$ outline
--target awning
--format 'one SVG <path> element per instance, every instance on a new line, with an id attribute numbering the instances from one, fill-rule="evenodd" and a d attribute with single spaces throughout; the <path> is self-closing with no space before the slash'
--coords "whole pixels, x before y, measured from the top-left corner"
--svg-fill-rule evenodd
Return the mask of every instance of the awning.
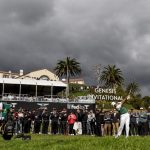
<path id="1" fill-rule="evenodd" d="M 4 84 L 2 83 L 7 84 L 16 84 L 20 85 L 18 84 L 27 85 L 35 85 L 39 86 L 37 85 L 42 86 L 47 86 L 62 87 L 66 87 L 68 86 L 64 83 L 60 81 L 50 81 L 42 80 L 28 79 L 19 79 L 5 78 L 0 78 L 0 84 Z"/>

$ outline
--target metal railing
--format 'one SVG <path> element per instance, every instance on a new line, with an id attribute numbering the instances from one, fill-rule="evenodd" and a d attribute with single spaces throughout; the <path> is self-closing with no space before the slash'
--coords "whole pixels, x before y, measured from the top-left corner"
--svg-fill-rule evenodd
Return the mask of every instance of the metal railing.
<path id="1" fill-rule="evenodd" d="M 43 96 L 39 96 L 35 97 L 36 96 L 30 96 L 27 94 L 20 94 L 22 95 L 16 94 L 12 94 L 7 93 L 3 94 L 3 95 L 1 99 L 4 101 L 20 101 L 35 102 L 51 102 L 66 103 L 95 103 L 95 100 L 93 99 L 86 99 L 78 98 L 70 100 L 65 98 L 58 97 L 58 95 L 53 95 L 51 96 L 47 95 Z"/>

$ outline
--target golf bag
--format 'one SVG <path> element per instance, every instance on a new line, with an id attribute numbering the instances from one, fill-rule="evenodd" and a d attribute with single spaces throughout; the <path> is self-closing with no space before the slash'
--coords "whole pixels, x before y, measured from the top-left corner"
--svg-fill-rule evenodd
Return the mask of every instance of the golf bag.
<path id="1" fill-rule="evenodd" d="M 13 121 L 9 120 L 5 123 L 3 123 L 2 127 L 1 131 L 2 129 L 2 135 L 3 139 L 7 140 L 11 140 L 11 139 L 13 136 L 14 125 Z"/>

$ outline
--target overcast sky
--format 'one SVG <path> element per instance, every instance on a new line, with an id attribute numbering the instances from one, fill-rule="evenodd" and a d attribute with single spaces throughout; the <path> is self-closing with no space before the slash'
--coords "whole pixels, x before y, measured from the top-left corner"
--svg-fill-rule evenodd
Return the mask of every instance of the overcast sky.
<path id="1" fill-rule="evenodd" d="M 126 83 L 132 82 L 134 81 L 139 83 L 143 95 L 149 95 L 150 87 L 150 0 L 0 0 L 0 70 L 8 71 L 10 70 L 18 72 L 20 68 L 26 72 L 43 68 L 47 68 L 52 70 L 59 59 L 62 59 L 68 56 L 76 58 L 81 64 L 83 71 L 82 75 L 86 80 L 87 83 L 94 83 L 93 66 L 101 63 L 103 67 L 109 64 L 114 64 L 123 71 Z"/>

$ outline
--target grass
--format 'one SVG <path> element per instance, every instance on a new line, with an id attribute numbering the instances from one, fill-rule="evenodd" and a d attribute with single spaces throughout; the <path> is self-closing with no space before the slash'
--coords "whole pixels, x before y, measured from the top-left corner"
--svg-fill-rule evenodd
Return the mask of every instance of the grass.
<path id="1" fill-rule="evenodd" d="M 1 136 L 0 139 L 0 150 L 149 150 L 150 148 L 150 138 L 149 136 L 145 137 L 130 137 L 127 139 L 126 140 L 123 136 L 117 139 L 116 139 L 113 137 L 101 137 L 81 136 L 62 136 L 42 135 L 32 135 L 32 140 L 30 141 L 24 141 L 20 139 L 13 139 L 10 141 L 4 141 Z"/>
<path id="2" fill-rule="evenodd" d="M 150 137 L 130 137 L 127 139 L 126 140 L 123 136 L 118 139 L 116 139 L 113 137 L 101 137 L 81 136 L 62 136 L 42 135 L 32 135 L 32 140 L 30 141 L 24 141 L 20 139 L 14 139 L 14 138 L 10 141 L 4 141 L 1 136 L 0 139 L 0 150 L 72 150 L 98 150 L 149 150 L 150 148 Z"/>

